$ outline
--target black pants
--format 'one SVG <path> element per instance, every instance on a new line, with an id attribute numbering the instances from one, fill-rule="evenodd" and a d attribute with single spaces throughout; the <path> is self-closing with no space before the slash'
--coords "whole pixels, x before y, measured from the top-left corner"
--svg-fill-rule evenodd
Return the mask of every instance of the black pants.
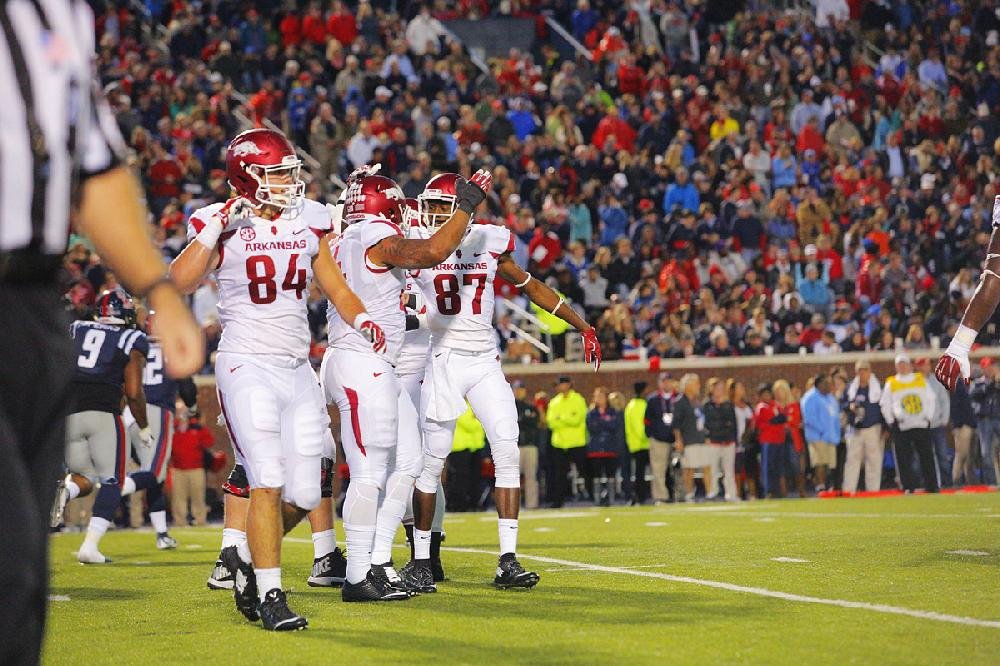
<path id="1" fill-rule="evenodd" d="M 75 365 L 74 353 L 68 330 L 69 321 L 63 309 L 60 296 L 53 287 L 0 285 L 0 431 L 0 589 L 4 598 L 0 608 L 0 664 L 33 664 L 38 662 L 43 633 L 48 593 L 48 519 L 64 457 L 65 417 L 68 411 L 68 391 Z"/>
<path id="2" fill-rule="evenodd" d="M 573 498 L 573 490 L 570 486 L 569 475 L 571 463 L 575 465 L 579 476 L 589 483 L 591 477 L 586 452 L 586 447 L 581 446 L 569 449 L 552 448 L 555 477 L 557 488 L 553 502 L 560 505 L 564 502 Z"/>
<path id="3" fill-rule="evenodd" d="M 647 501 L 650 496 L 650 485 L 646 478 L 646 473 L 649 466 L 649 449 L 632 452 L 632 458 L 634 462 L 634 467 L 633 496 L 629 499 L 634 499 L 641 503 Z M 668 467 L 668 479 L 670 476 L 670 472 Z"/>
<path id="4" fill-rule="evenodd" d="M 931 492 L 937 492 L 938 488 L 932 440 L 928 429 L 919 428 L 896 433 L 894 438 L 897 469 L 899 473 L 901 482 L 905 490 L 914 490 L 921 487 Z M 923 479 L 923 484 L 916 476 L 912 461 L 915 452 L 918 458 Z"/>
<path id="5" fill-rule="evenodd" d="M 480 480 L 481 473 L 479 459 L 479 452 L 467 451 L 452 451 L 448 457 L 448 467 L 446 497 L 448 509 L 455 512 L 472 511 L 478 507 Z"/>

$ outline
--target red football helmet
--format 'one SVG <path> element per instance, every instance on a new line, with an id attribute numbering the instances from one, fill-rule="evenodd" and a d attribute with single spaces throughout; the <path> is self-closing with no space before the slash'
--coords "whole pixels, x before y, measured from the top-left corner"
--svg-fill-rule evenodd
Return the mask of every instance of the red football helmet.
<path id="1" fill-rule="evenodd" d="M 403 209 L 405 205 L 405 196 L 397 183 L 389 178 L 377 175 L 364 177 L 350 184 L 347 190 L 344 207 L 344 223 L 349 224 L 358 220 L 360 216 L 369 215 L 386 219 L 401 227 L 404 221 L 403 214 Z"/>
<path id="2" fill-rule="evenodd" d="M 461 176 L 455 173 L 443 173 L 436 176 L 429 181 L 421 194 L 417 196 L 420 223 L 429 230 L 434 230 L 445 223 L 455 212 L 457 208 L 456 183 Z M 448 208 L 446 213 L 438 208 L 443 206 Z M 435 210 L 431 212 L 432 205 Z"/>
<path id="3" fill-rule="evenodd" d="M 244 131 L 234 138 L 229 145 L 226 154 L 226 169 L 229 182 L 239 195 L 257 206 L 268 204 L 284 210 L 296 208 L 301 204 L 305 191 L 305 183 L 300 179 L 301 164 L 292 145 L 282 133 L 271 129 L 257 128 Z"/>

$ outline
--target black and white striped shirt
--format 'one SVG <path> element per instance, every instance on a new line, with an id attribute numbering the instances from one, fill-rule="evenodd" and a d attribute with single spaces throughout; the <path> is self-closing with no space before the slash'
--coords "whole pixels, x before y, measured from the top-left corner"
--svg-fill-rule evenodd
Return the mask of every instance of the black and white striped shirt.
<path id="1" fill-rule="evenodd" d="M 85 0 L 0 0 L 0 252 L 25 250 L 42 255 L 56 255 L 65 252 L 69 231 L 70 214 L 80 180 L 116 167 L 124 154 L 124 144 L 111 112 L 99 90 L 94 74 L 94 17 Z"/>

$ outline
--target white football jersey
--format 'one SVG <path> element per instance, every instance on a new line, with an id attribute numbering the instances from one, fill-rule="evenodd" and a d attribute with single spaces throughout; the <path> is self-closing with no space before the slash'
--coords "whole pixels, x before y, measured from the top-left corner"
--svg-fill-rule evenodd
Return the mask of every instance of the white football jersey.
<path id="1" fill-rule="evenodd" d="M 499 256 L 514 249 L 514 238 L 507 228 L 491 225 L 473 224 L 455 252 L 441 264 L 429 269 L 422 269 L 414 278 L 426 301 L 432 348 L 443 347 L 471 352 L 497 354 L 496 338 L 493 327 L 494 295 L 493 285 Z"/>
<path id="2" fill-rule="evenodd" d="M 366 215 L 349 224 L 339 237 L 330 239 L 330 246 L 333 257 L 340 267 L 347 283 L 364 305 L 369 315 L 382 329 L 386 338 L 385 359 L 395 365 L 403 339 L 405 327 L 405 312 L 401 302 L 401 294 L 405 287 L 405 270 L 400 268 L 380 267 L 371 263 L 368 258 L 368 250 L 387 237 L 404 235 L 399 226 L 381 217 Z M 345 322 L 334 307 L 330 306 L 327 311 L 329 345 L 336 349 L 348 349 L 371 352 L 371 343 L 360 333 L 353 328 L 353 322 Z"/>
<path id="3" fill-rule="evenodd" d="M 313 276 L 312 262 L 319 250 L 321 239 L 331 230 L 330 214 L 323 204 L 306 199 L 300 210 L 274 220 L 253 216 L 227 226 L 219 240 L 219 264 L 214 268 L 219 294 L 218 309 L 222 331 L 219 351 L 246 354 L 274 355 L 304 361 L 308 358 L 311 338 L 307 320 L 307 305 L 308 288 Z M 191 215 L 188 225 L 188 240 L 192 240 L 206 223 L 224 204 L 219 203 L 201 208 Z"/>
<path id="4" fill-rule="evenodd" d="M 420 328 L 405 332 L 396 367 L 396 376 L 401 376 L 417 374 L 423 375 L 426 363 L 431 334 L 429 328 L 425 325 Z M 406 295 L 414 294 L 417 302 L 414 309 L 407 309 L 406 314 L 411 315 L 427 315 L 427 306 L 422 294 L 417 287 L 413 275 L 419 275 L 419 270 L 407 271 L 405 290 Z"/>

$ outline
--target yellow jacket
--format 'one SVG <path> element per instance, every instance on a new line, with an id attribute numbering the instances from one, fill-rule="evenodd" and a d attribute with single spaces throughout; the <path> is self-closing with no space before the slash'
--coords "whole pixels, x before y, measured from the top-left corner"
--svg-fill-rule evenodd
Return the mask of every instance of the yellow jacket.
<path id="1" fill-rule="evenodd" d="M 586 402 L 581 394 L 571 389 L 567 394 L 558 394 L 550 401 L 546 411 L 546 421 L 551 433 L 551 444 L 553 448 L 568 449 L 586 446 L 587 440 L 586 415 L 588 410 Z"/>
<path id="2" fill-rule="evenodd" d="M 649 449 L 649 440 L 646 434 L 645 423 L 645 418 L 647 403 L 644 398 L 636 397 L 628 402 L 624 411 L 625 433 L 626 443 L 630 453 L 634 453 Z"/>
<path id="3" fill-rule="evenodd" d="M 453 451 L 478 451 L 484 448 L 486 439 L 484 430 L 481 424 L 472 411 L 471 407 L 467 404 L 467 410 L 458 418 L 453 438 Z"/>
<path id="4" fill-rule="evenodd" d="M 531 303 L 531 308 L 540 321 L 544 331 L 553 335 L 557 335 L 565 333 L 570 327 L 568 323 L 562 319 L 550 313 L 534 303 Z M 558 291 L 556 293 L 561 297 L 566 297 Z"/>

